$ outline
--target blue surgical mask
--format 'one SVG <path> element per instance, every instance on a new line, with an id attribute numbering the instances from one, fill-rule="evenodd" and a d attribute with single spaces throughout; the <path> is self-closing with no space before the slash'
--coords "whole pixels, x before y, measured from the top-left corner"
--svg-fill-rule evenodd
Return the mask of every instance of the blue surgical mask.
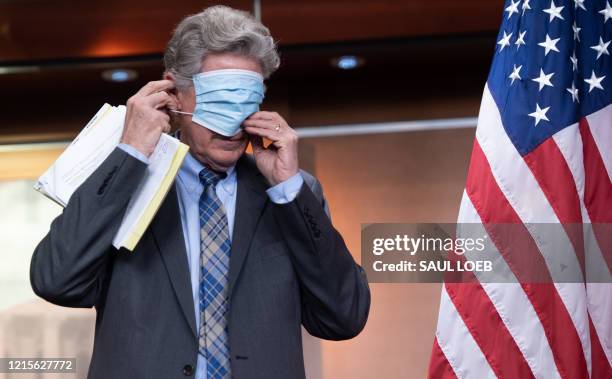
<path id="1" fill-rule="evenodd" d="M 222 135 L 230 137 L 238 134 L 241 125 L 246 118 L 258 111 L 264 97 L 263 76 L 253 71 L 237 69 L 220 69 L 197 74 L 193 78 L 196 100 L 195 108 L 192 114 L 192 121 Z"/>

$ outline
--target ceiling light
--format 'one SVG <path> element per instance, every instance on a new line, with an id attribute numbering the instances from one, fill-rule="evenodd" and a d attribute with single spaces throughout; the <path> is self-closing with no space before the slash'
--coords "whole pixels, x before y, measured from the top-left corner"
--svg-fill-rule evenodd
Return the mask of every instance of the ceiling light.
<path id="1" fill-rule="evenodd" d="M 102 76 L 105 80 L 115 82 L 122 82 L 131 81 L 137 78 L 138 76 L 137 72 L 133 70 L 129 69 L 114 69 L 112 70 L 106 70 L 102 72 Z"/>
<path id="2" fill-rule="evenodd" d="M 344 70 L 349 70 L 354 69 L 364 64 L 364 60 L 358 56 L 352 55 L 345 55 L 339 57 L 332 60 L 332 65 Z"/>
<path id="3" fill-rule="evenodd" d="M 15 74 L 30 73 L 37 72 L 41 71 L 39 66 L 0 66 L 0 75 L 8 75 Z"/>

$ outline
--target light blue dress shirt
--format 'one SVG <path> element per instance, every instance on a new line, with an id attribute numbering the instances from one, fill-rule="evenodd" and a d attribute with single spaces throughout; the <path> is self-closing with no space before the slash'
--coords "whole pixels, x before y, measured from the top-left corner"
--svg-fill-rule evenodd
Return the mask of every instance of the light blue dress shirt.
<path id="1" fill-rule="evenodd" d="M 199 172 L 205 167 L 188 152 L 175 181 L 179 202 L 180 215 L 185 242 L 191 280 L 193 301 L 195 305 L 199 304 L 200 242 L 199 199 L 204 189 L 199 179 Z M 237 181 L 234 165 L 227 172 L 226 177 L 218 182 L 216 188 L 216 193 L 223 205 L 227 216 L 230 238 L 232 238 L 236 207 Z M 278 204 L 283 204 L 293 201 L 297 195 L 303 183 L 303 178 L 299 172 L 287 180 L 269 188 L 266 191 L 271 201 Z M 136 158 L 148 164 L 148 158 L 132 146 L 127 144 L 119 144 L 119 148 Z M 206 358 L 198 353 L 198 358 L 195 379 L 206 379 Z M 195 306 L 196 331 L 200 323 L 200 310 Z"/>

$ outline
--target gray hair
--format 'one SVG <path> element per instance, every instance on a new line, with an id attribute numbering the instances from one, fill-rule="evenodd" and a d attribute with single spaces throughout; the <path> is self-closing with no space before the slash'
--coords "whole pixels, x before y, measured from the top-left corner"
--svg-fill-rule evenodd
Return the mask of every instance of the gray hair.
<path id="1" fill-rule="evenodd" d="M 262 67 L 263 75 L 266 80 L 279 67 L 280 59 L 276 47 L 276 43 L 270 34 L 269 29 L 247 12 L 220 5 L 207 8 L 200 13 L 189 16 L 182 20 L 176 28 L 166 48 L 164 55 L 164 63 L 166 71 L 175 75 L 177 87 L 186 88 L 193 84 L 191 80 L 192 76 L 200 72 L 202 67 L 202 63 L 208 53 L 233 53 L 256 58 Z"/>

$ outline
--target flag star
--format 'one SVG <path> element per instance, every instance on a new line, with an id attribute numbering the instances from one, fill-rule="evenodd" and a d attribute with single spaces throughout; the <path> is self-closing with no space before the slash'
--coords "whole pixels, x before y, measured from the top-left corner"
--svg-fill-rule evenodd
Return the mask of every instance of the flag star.
<path id="1" fill-rule="evenodd" d="M 506 8 L 505 9 L 506 12 L 508 12 L 508 19 L 510 19 L 514 13 L 518 13 L 518 7 L 520 3 L 520 1 L 518 0 L 515 2 L 512 0 L 511 1 L 511 5 L 510 5 Z"/>
<path id="2" fill-rule="evenodd" d="M 574 0 L 575 5 L 575 9 L 581 8 L 582 9 L 586 11 L 586 9 L 584 5 L 585 0 Z"/>
<path id="3" fill-rule="evenodd" d="M 517 45 L 517 50 L 519 49 L 521 45 L 526 45 L 525 40 L 524 42 L 524 37 L 526 33 L 526 30 L 522 32 L 519 32 L 519 37 L 518 35 L 516 42 L 515 40 L 515 45 Z"/>
<path id="4" fill-rule="evenodd" d="M 570 88 L 566 88 L 566 92 L 567 91 L 571 94 L 572 98 L 572 102 L 579 102 L 578 95 L 578 90 L 579 89 L 575 88 L 574 82 L 572 82 L 572 87 Z"/>
<path id="5" fill-rule="evenodd" d="M 557 7 L 554 2 L 554 0 L 551 0 L 551 3 L 550 8 L 542 10 L 544 11 L 544 12 L 549 14 L 550 15 L 549 20 L 549 22 L 551 22 L 556 18 L 560 18 L 558 19 L 564 20 L 565 19 L 561 16 L 561 12 L 564 7 L 564 6 Z"/>
<path id="6" fill-rule="evenodd" d="M 608 19 L 612 18 L 612 8 L 609 3 L 610 2 L 606 2 L 606 8 L 598 12 L 599 13 L 603 15 L 605 19 L 604 20 L 604 25 L 608 20 Z"/>
<path id="7" fill-rule="evenodd" d="M 511 33 L 508 35 L 504 30 L 504 34 L 503 38 L 498 41 L 497 44 L 501 46 L 500 51 L 501 51 L 507 46 L 510 44 L 510 41 L 509 41 L 512 35 L 512 33 Z"/>
<path id="8" fill-rule="evenodd" d="M 589 92 L 589 93 L 595 88 L 599 88 L 597 89 L 605 90 L 604 89 L 601 84 L 602 80 L 606 77 L 605 75 L 601 77 L 596 77 L 596 76 L 593 69 L 591 77 L 592 78 L 586 79 L 583 80 L 590 85 Z"/>
<path id="9" fill-rule="evenodd" d="M 541 68 L 540 72 L 540 76 L 531 80 L 539 83 L 539 91 L 541 91 L 545 86 L 549 86 L 554 87 L 550 80 L 554 74 L 554 72 L 549 74 L 545 74 Z"/>
<path id="10" fill-rule="evenodd" d="M 575 20 L 572 26 L 572 27 L 574 34 L 574 40 L 578 40 L 579 43 L 580 41 L 579 33 L 582 28 L 577 27 Z"/>
<path id="11" fill-rule="evenodd" d="M 522 12 L 523 16 L 526 10 L 530 10 L 531 8 L 529 4 L 529 0 L 524 0 L 522 6 Z"/>
<path id="12" fill-rule="evenodd" d="M 611 41 L 604 43 L 601 37 L 599 39 L 599 43 L 600 44 L 589 47 L 597 52 L 597 56 L 596 60 L 600 58 L 602 54 L 609 55 L 610 55 L 607 49 Z"/>
<path id="13" fill-rule="evenodd" d="M 513 71 L 509 76 L 510 79 L 512 80 L 511 85 L 513 84 L 516 79 L 521 80 L 520 73 L 520 71 L 522 67 L 522 65 L 517 67 L 518 66 L 514 65 Z"/>
<path id="14" fill-rule="evenodd" d="M 545 48 L 545 57 L 551 50 L 554 51 L 559 52 L 558 48 L 556 46 L 557 42 L 561 39 L 557 38 L 553 40 L 552 41 L 547 33 L 546 35 L 546 39 L 545 41 L 538 44 L 540 46 Z"/>
<path id="15" fill-rule="evenodd" d="M 547 117 L 546 114 L 550 107 L 547 107 L 543 109 L 540 108 L 539 104 L 536 103 L 536 110 L 532 113 L 531 113 L 527 116 L 533 117 L 535 120 L 535 126 L 539 125 L 538 124 L 541 120 L 550 121 Z"/>
<path id="16" fill-rule="evenodd" d="M 575 50 L 570 58 L 573 67 L 573 71 L 576 71 L 577 69 L 577 63 L 578 61 L 575 55 Z"/>

